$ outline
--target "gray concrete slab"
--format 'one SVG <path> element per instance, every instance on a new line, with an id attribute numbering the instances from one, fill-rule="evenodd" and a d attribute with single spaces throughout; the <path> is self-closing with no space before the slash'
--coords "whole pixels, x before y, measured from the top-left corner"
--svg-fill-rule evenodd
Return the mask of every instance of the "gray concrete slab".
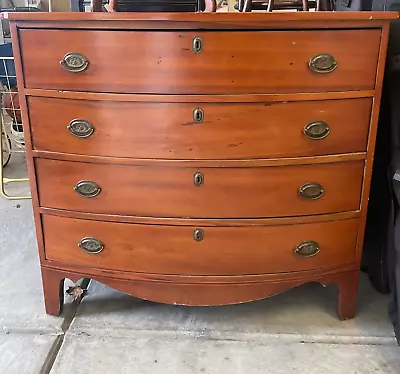
<path id="1" fill-rule="evenodd" d="M 139 300 L 122 294 L 102 284 L 93 282 L 86 297 L 78 310 L 77 316 L 70 329 L 76 333 L 86 332 L 93 334 L 120 336 L 137 335 L 139 331 L 156 333 L 171 332 L 207 336 L 211 338 L 266 341 L 272 339 L 292 341 L 366 343 L 395 344 L 392 327 L 387 317 L 387 298 L 373 290 L 367 279 L 363 276 L 359 293 L 359 310 L 355 319 L 341 322 L 336 315 L 336 287 L 332 286 L 325 288 L 318 284 L 308 284 L 279 295 L 267 299 L 245 304 L 219 307 L 187 307 L 166 305 Z"/>
<path id="2" fill-rule="evenodd" d="M 72 336 L 68 334 L 50 374 L 88 374 L 117 373 L 154 374 L 219 373 L 242 374 L 246 373 L 257 374 L 271 373 L 278 374 L 296 373 L 319 374 L 339 374 L 400 373 L 400 361 L 399 348 L 394 346 L 317 344 L 302 344 L 298 343 L 282 344 L 258 344 L 240 341 L 220 341 L 183 337 L 179 339 L 169 338 L 127 338 Z"/>
<path id="3" fill-rule="evenodd" d="M 45 314 L 37 245 L 33 217 L 31 200 L 8 200 L 1 197 L 0 204 L 0 328 L 7 331 L 25 330 L 60 333 L 64 319 L 51 316 Z M 6 175 L 10 177 L 26 177 L 25 162 L 24 158 L 17 154 L 12 156 L 10 163 L 5 169 Z M 11 195 L 29 192 L 29 188 L 26 184 L 10 184 L 8 190 Z M 70 310 L 67 306 L 66 311 L 66 316 Z"/>
<path id="4" fill-rule="evenodd" d="M 55 336 L 46 335 L 22 334 L 0 334 L 0 373 L 9 374 L 39 374 L 43 364 L 56 338 Z"/>

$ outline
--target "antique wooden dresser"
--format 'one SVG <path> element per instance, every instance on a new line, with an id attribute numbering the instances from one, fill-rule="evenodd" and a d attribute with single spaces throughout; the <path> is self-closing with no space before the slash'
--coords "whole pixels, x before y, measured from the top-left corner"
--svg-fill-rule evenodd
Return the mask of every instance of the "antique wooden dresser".
<path id="1" fill-rule="evenodd" d="M 15 58 L 25 134 L 45 300 L 47 313 L 58 315 L 63 302 L 63 279 L 92 278 L 135 297 L 165 303 L 188 305 L 218 305 L 240 303 L 264 298 L 307 282 L 336 283 L 339 290 L 339 316 L 343 319 L 354 317 L 371 172 L 390 19 L 397 17 L 396 13 L 299 13 L 248 14 L 162 13 L 10 14 Z"/>

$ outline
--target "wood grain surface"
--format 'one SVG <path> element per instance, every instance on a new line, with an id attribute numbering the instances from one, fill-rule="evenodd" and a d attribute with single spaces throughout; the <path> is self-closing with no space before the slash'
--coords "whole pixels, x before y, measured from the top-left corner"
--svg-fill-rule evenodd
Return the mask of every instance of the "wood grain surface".
<path id="1" fill-rule="evenodd" d="M 34 149 L 75 154 L 84 154 L 117 157 L 176 159 L 235 159 L 308 156 L 360 152 L 366 151 L 367 138 L 372 100 L 368 98 L 336 100 L 296 102 L 234 103 L 156 103 L 96 101 L 29 97 L 28 102 Z M 326 138 L 319 140 L 311 140 L 303 134 L 304 126 L 315 121 L 325 121 L 331 130 Z M 93 134 L 87 138 L 77 138 L 66 129 L 72 119 L 83 119 L 90 122 L 94 128 Z M 204 120 L 200 123 L 194 122 L 193 113 L 198 107 L 204 111 Z"/>
<path id="2" fill-rule="evenodd" d="M 283 292 L 307 282 L 318 282 L 325 286 L 332 283 L 336 284 L 339 290 L 338 301 L 338 315 L 342 320 L 353 318 L 356 310 L 356 299 L 358 288 L 359 271 L 350 271 L 333 269 L 303 272 L 302 277 L 292 277 L 290 273 L 274 275 L 273 279 L 260 281 L 244 281 L 238 275 L 236 282 L 207 283 L 207 279 L 212 277 L 202 277 L 203 282 L 195 283 L 185 282 L 184 278 L 190 281 L 191 277 L 185 277 L 179 282 L 167 282 L 159 280 L 148 281 L 148 276 L 143 275 L 142 280 L 124 279 L 118 278 L 115 273 L 101 274 L 90 268 L 73 269 L 60 269 L 41 266 L 46 309 L 46 313 L 58 316 L 60 314 L 63 302 L 64 280 L 69 279 L 76 282 L 80 279 L 89 277 L 124 293 L 147 300 L 178 305 L 197 306 L 226 305 L 247 302 L 257 300 Z M 246 276 L 248 280 L 254 276 Z M 135 274 L 131 273 L 131 279 Z"/>
<path id="3" fill-rule="evenodd" d="M 370 89 L 374 88 L 381 30 L 290 31 L 246 32 L 153 32 L 53 30 L 23 30 L 19 31 L 26 88 L 35 88 L 82 91 L 185 94 L 226 94 L 304 92 L 317 92 Z M 309 60 L 320 53 L 330 53 L 336 60 L 339 66 L 331 73 L 317 74 L 308 67 Z M 89 67 L 81 73 L 71 73 L 60 67 L 60 62 L 68 52 L 80 52 L 89 60 Z M 203 51 L 197 54 L 192 51 L 192 41 L 197 36 L 203 39 Z"/>
<path id="4" fill-rule="evenodd" d="M 257 168 L 190 168 L 144 167 L 92 164 L 42 159 L 36 159 L 36 169 L 41 206 L 87 212 L 162 217 L 223 218 L 245 218 L 291 216 L 329 213 L 354 210 L 359 208 L 364 162 L 360 161 L 329 164 Z M 92 180 L 100 186 L 101 192 L 94 198 L 81 197 L 74 190 L 74 186 L 81 180 Z M 304 183 L 320 183 L 326 192 L 318 200 L 307 200 L 299 196 L 299 189 Z M 194 183 L 194 175 L 197 171 L 204 174 L 204 184 L 198 188 Z"/>
<path id="5" fill-rule="evenodd" d="M 46 259 L 89 267 L 150 273 L 194 275 L 230 275 L 276 273 L 334 267 L 352 263 L 354 258 L 358 220 L 349 220 L 299 225 L 255 227 L 204 227 L 204 239 L 198 243 L 192 238 L 197 227 L 141 225 L 93 221 L 43 215 L 42 219 L 45 239 Z M 294 253 L 296 246 L 307 240 L 317 241 L 321 251 L 316 255 L 308 258 L 300 257 Z M 87 254 L 78 247 L 80 240 L 86 237 L 94 237 L 103 243 L 104 248 L 99 254 Z"/>
<path id="6" fill-rule="evenodd" d="M 360 210 L 354 211 L 316 215 L 289 217 L 267 218 L 245 218 L 229 219 L 207 218 L 203 219 L 164 217 L 152 217 L 134 216 L 107 214 L 81 212 L 42 207 L 39 207 L 39 212 L 43 214 L 71 218 L 101 221 L 128 223 L 158 225 L 191 226 L 211 227 L 230 226 L 228 227 L 249 226 L 266 226 L 289 225 L 311 223 L 320 222 L 318 223 L 357 218 L 360 216 Z"/>
<path id="7" fill-rule="evenodd" d="M 30 13 L 10 14 L 14 54 L 23 120 L 46 307 L 47 313 L 59 315 L 62 304 L 64 279 L 92 278 L 131 295 L 153 301 L 189 305 L 224 305 L 260 299 L 308 282 L 335 283 L 339 286 L 339 317 L 345 320 L 355 314 L 360 261 L 368 198 L 390 19 L 398 18 L 395 12 L 297 12 L 293 13 L 251 14 L 105 14 L 48 14 Z M 321 143 L 304 146 L 299 137 L 300 123 L 312 114 L 326 115 L 333 130 Z M 91 115 L 96 133 L 83 148 L 66 137 L 66 126 L 72 113 L 77 116 Z M 59 62 L 67 52 L 82 52 L 90 59 L 86 72 L 74 74 L 63 70 Z M 308 67 L 309 59 L 320 53 L 331 53 L 339 63 L 337 69 L 328 74 L 314 74 Z M 97 257 L 80 252 L 77 246 L 78 234 L 104 236 L 105 249 Z M 293 259 L 294 239 L 320 241 L 322 251 L 313 258 Z M 93 179 L 103 189 L 95 199 L 79 197 L 72 188 L 80 179 Z M 318 200 L 303 201 L 297 189 L 307 182 L 321 182 L 326 193 Z M 195 125 L 182 126 L 194 105 L 204 105 L 206 117 L 200 128 Z M 193 36 L 201 36 L 204 49 L 197 55 L 192 49 Z M 196 187 L 193 183 L 194 172 L 204 173 L 204 186 Z M 205 235 L 203 242 L 194 242 L 194 228 L 203 228 Z M 238 147 L 228 147 L 234 137 L 240 139 Z M 123 133 L 125 126 L 135 126 L 136 132 Z M 218 134 L 219 142 L 212 138 L 208 125 Z M 145 128 L 153 131 L 152 140 L 145 136 Z M 138 262 L 126 254 L 128 250 L 137 256 Z M 129 115 L 128 106 L 135 106 L 135 114 Z M 251 110 L 262 107 L 259 117 Z M 46 132 L 53 132 L 54 146 Z M 294 129 L 289 136 L 281 130 Z"/>

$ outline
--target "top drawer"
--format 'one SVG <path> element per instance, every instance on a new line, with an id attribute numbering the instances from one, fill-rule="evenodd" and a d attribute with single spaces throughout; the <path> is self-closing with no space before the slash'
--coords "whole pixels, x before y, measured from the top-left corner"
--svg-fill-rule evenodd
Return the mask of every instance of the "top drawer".
<path id="1" fill-rule="evenodd" d="M 34 30 L 22 29 L 20 33 L 20 39 L 26 87 L 33 88 L 85 91 L 172 94 L 227 94 L 315 92 L 374 89 L 381 30 L 376 29 L 364 30 L 342 30 L 227 32 L 102 31 L 74 30 Z M 82 54 L 64 58 L 70 53 Z M 72 72 L 66 69 L 83 71 Z"/>

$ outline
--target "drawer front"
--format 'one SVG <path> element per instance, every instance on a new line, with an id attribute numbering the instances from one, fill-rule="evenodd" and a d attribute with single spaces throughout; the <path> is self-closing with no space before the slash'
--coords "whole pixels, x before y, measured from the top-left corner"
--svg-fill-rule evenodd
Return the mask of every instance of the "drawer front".
<path id="1" fill-rule="evenodd" d="M 357 210 L 359 207 L 364 161 L 314 165 L 247 168 L 206 168 L 123 166 L 118 165 L 86 163 L 37 159 L 36 168 L 40 202 L 40 206 L 87 212 L 162 217 L 228 218 L 295 216 Z M 82 197 L 74 189 L 75 185 L 82 194 L 96 195 L 93 197 Z M 323 189 L 322 197 L 318 186 L 309 186 L 310 183 L 319 183 Z M 87 182 L 77 186 L 79 181 L 91 181 L 97 184 L 93 186 Z M 306 197 L 302 197 L 299 192 L 300 187 Z"/>
<path id="2" fill-rule="evenodd" d="M 213 275 L 259 274 L 307 270 L 333 267 L 352 263 L 354 258 L 358 220 L 351 220 L 308 224 L 281 226 L 232 227 L 208 227 L 202 228 L 203 237 L 201 241 L 194 240 L 194 232 L 198 227 L 145 225 L 93 221 L 43 215 L 43 224 L 47 259 L 75 265 L 137 272 L 170 274 Z M 95 238 L 98 242 L 88 239 L 82 241 L 83 238 Z M 312 241 L 318 244 L 306 243 Z"/>
<path id="3" fill-rule="evenodd" d="M 26 87 L 33 88 L 86 91 L 179 94 L 231 94 L 254 93 L 317 92 L 370 89 L 374 88 L 381 31 L 377 29 L 361 30 L 266 31 L 252 32 L 169 32 L 62 30 L 35 30 L 23 29 L 19 31 Z M 192 50 L 197 37 L 202 40 L 197 45 L 201 51 Z M 85 58 L 68 53 L 81 53 Z M 309 64 L 316 70 L 324 73 L 312 71 Z"/>
<path id="4" fill-rule="evenodd" d="M 355 99 L 296 102 L 238 103 L 226 104 L 198 103 L 153 103 L 94 101 L 29 97 L 29 110 L 33 141 L 35 149 L 68 153 L 120 157 L 185 159 L 229 159 L 308 156 L 366 151 L 372 98 Z M 75 129 L 76 119 L 85 121 L 83 129 Z"/>

